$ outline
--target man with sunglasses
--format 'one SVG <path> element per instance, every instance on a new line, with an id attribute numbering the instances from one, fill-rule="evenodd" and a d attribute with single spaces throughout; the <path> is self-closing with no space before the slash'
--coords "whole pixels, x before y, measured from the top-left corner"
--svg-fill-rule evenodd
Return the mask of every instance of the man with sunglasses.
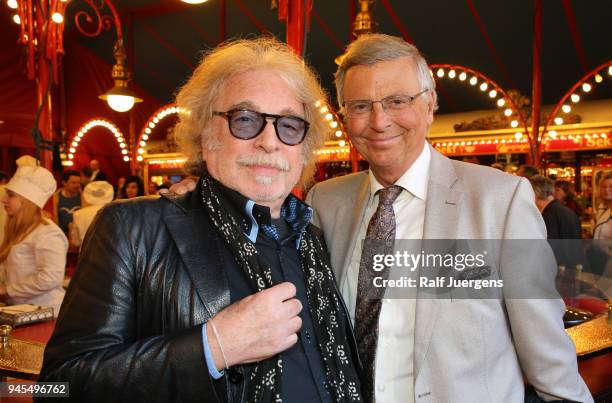
<path id="1" fill-rule="evenodd" d="M 116 203 L 104 208 L 86 237 L 77 269 L 46 351 L 40 381 L 70 381 L 70 396 L 77 401 L 158 401 L 361 402 L 356 349 L 348 316 L 336 286 L 321 232 L 310 224 L 312 209 L 289 193 L 301 179 L 305 179 L 312 173 L 314 149 L 321 146 L 326 126 L 314 104 L 325 97 L 314 75 L 290 49 L 272 39 L 234 41 L 208 53 L 176 98 L 181 117 L 174 131 L 189 159 L 190 172 L 203 172 L 195 190 L 181 197 L 166 195 Z"/>
<path id="2" fill-rule="evenodd" d="M 378 34 L 360 36 L 348 47 L 336 74 L 337 95 L 350 140 L 369 164 L 370 170 L 315 184 L 306 200 L 315 210 L 314 222 L 321 226 L 331 253 L 332 266 L 353 320 L 363 369 L 362 388 L 365 400 L 381 402 L 483 402 L 523 403 L 524 399 L 523 372 L 541 398 L 591 402 L 592 398 L 578 373 L 574 346 L 564 331 L 562 319 L 565 307 L 554 289 L 555 263 L 548 266 L 528 265 L 541 281 L 519 299 L 443 299 L 425 296 L 423 286 L 416 290 L 416 298 L 369 298 L 365 295 L 373 289 L 370 239 L 393 243 L 402 239 L 489 239 L 546 239 L 546 234 L 542 219 L 533 201 L 533 192 L 528 181 L 485 167 L 450 160 L 431 147 L 426 139 L 437 106 L 435 84 L 426 62 L 415 47 L 399 38 Z"/>

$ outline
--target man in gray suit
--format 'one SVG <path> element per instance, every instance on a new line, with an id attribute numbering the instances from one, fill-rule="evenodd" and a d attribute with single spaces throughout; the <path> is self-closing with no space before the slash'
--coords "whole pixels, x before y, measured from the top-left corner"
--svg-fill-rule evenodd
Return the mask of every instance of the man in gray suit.
<path id="1" fill-rule="evenodd" d="M 370 164 L 370 170 L 315 184 L 306 200 L 315 210 L 315 223 L 323 229 L 338 283 L 358 332 L 360 325 L 357 309 L 361 253 L 369 222 L 379 203 L 379 191 L 394 185 L 402 188 L 392 203 L 396 223 L 394 239 L 547 239 L 544 224 L 534 202 L 533 192 L 528 181 L 490 168 L 450 160 L 429 146 L 426 139 L 437 106 L 435 84 L 426 62 L 415 47 L 398 38 L 379 34 L 363 35 L 350 45 L 336 75 L 337 94 L 351 142 Z M 363 364 L 372 366 L 371 399 L 381 402 L 524 402 L 523 373 L 542 399 L 591 402 L 592 398 L 578 372 L 574 345 L 565 333 L 562 320 L 564 305 L 560 298 L 536 299 L 387 299 L 382 300 L 377 325 L 368 331 L 378 335 L 374 359 Z M 555 263 L 551 259 L 549 267 L 536 267 L 545 280 L 542 291 L 554 292 Z"/>

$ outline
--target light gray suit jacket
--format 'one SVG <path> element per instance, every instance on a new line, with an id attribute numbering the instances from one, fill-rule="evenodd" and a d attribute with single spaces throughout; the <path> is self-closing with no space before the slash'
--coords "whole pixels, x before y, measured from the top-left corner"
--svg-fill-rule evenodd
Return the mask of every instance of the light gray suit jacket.
<path id="1" fill-rule="evenodd" d="M 465 402 L 524 403 L 522 371 L 544 399 L 566 399 L 583 402 L 593 402 L 592 398 L 578 371 L 574 344 L 565 332 L 562 320 L 564 305 L 561 299 L 450 300 L 446 299 L 418 299 L 416 307 L 414 349 L 414 386 L 416 402 Z M 424 239 L 546 239 L 546 230 L 541 216 L 535 205 L 533 191 L 528 181 L 485 167 L 451 160 L 431 148 L 432 155 L 424 221 Z M 321 182 L 313 187 L 306 198 L 315 211 L 314 223 L 322 228 L 330 251 L 332 265 L 339 283 L 343 281 L 356 242 L 361 222 L 364 218 L 370 187 L 367 171 Z M 547 292 L 554 292 L 555 262 L 551 261 L 548 268 L 542 267 Z"/>

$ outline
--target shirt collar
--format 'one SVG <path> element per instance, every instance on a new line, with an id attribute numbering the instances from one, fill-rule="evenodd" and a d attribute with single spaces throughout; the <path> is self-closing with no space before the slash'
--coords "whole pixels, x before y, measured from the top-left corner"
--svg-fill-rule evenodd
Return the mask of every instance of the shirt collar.
<path id="1" fill-rule="evenodd" d="M 426 141 L 419 156 L 414 162 L 394 184 L 400 186 L 409 192 L 414 196 L 424 201 L 426 201 L 431 157 L 431 152 Z M 371 170 L 369 172 L 371 198 L 378 191 L 384 188 L 375 177 Z"/>
<path id="2" fill-rule="evenodd" d="M 213 178 L 221 194 L 221 197 L 226 200 L 229 211 L 235 218 L 251 242 L 255 243 L 260 229 L 270 237 L 280 242 L 277 230 L 272 223 L 270 211 L 269 207 L 257 204 L 240 193 L 232 189 L 225 186 Z M 310 207 L 292 194 L 289 194 L 281 207 L 280 215 L 287 223 L 297 237 L 296 247 L 299 247 L 299 242 L 303 231 L 312 219 L 313 211 Z"/>

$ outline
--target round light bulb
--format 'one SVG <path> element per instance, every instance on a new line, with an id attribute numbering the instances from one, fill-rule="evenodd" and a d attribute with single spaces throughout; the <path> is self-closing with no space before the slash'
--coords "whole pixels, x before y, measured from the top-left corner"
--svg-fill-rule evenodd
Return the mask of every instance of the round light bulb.
<path id="1" fill-rule="evenodd" d="M 460 73 L 459 78 L 461 81 L 465 81 L 467 77 L 467 74 L 465 72 L 461 72 L 463 73 Z"/>
<path id="2" fill-rule="evenodd" d="M 456 74 L 455 70 L 450 70 L 448 74 L 448 77 L 452 79 L 455 78 Z"/>
<path id="3" fill-rule="evenodd" d="M 142 160 L 143 162 L 143 157 L 140 155 L 137 156 L 137 161 L 141 162 Z"/>
<path id="4" fill-rule="evenodd" d="M 129 158 L 126 154 L 123 158 L 124 161 L 127 162 L 129 161 Z"/>
<path id="5" fill-rule="evenodd" d="M 554 119 L 554 123 L 557 125 L 562 125 L 563 123 L 563 118 L 559 117 L 557 117 Z"/>
<path id="6" fill-rule="evenodd" d="M 507 108 L 506 110 L 505 108 L 504 115 L 508 117 L 512 115 L 512 110 L 511 108 Z"/>
<path id="7" fill-rule="evenodd" d="M 503 107 L 504 106 L 506 101 L 505 100 L 504 98 L 501 98 L 497 100 L 497 104 L 499 107 Z"/>
<path id="8" fill-rule="evenodd" d="M 436 75 L 440 78 L 444 77 L 445 73 L 444 69 L 440 68 L 439 70 L 438 68 Z"/>
<path id="9" fill-rule="evenodd" d="M 481 87 L 479 87 L 481 91 L 486 91 L 488 87 L 488 84 L 485 82 L 484 82 L 479 86 Z"/>
<path id="10" fill-rule="evenodd" d="M 64 19 L 63 15 L 62 14 L 58 12 L 54 12 L 51 17 L 52 21 L 58 24 L 59 24 L 63 23 Z"/>
<path id="11" fill-rule="evenodd" d="M 340 139 L 339 144 L 340 147 L 344 147 L 346 144 L 345 140 L 341 140 Z"/>
<path id="12" fill-rule="evenodd" d="M 340 130 L 338 130 L 335 132 L 335 136 L 338 137 L 342 137 L 343 135 L 342 131 Z"/>
<path id="13" fill-rule="evenodd" d="M 472 85 L 476 85 L 478 81 L 476 77 L 472 77 L 469 82 Z"/>
<path id="14" fill-rule="evenodd" d="M 562 107 L 562 111 L 565 113 L 569 113 L 571 110 L 571 106 L 567 104 L 564 104 Z"/>
<path id="15" fill-rule="evenodd" d="M 594 78 L 595 80 L 595 82 L 600 83 L 603 81 L 603 77 L 599 74 L 596 74 Z"/>
<path id="16" fill-rule="evenodd" d="M 512 120 L 511 123 L 511 127 L 515 128 L 518 127 L 519 122 L 516 120 Z"/>
<path id="17" fill-rule="evenodd" d="M 576 103 L 580 101 L 580 96 L 577 94 L 572 94 L 570 98 L 573 103 Z"/>
<path id="18" fill-rule="evenodd" d="M 495 98 L 497 94 L 497 91 L 494 89 L 490 91 L 489 94 L 490 98 Z"/>
<path id="19" fill-rule="evenodd" d="M 582 90 L 585 92 L 590 92 L 592 88 L 591 84 L 587 83 L 583 83 L 582 86 Z"/>
<path id="20" fill-rule="evenodd" d="M 107 100 L 108 105 L 114 110 L 118 112 L 126 112 L 130 110 L 133 106 L 135 102 L 134 97 L 122 95 L 108 95 Z"/>
<path id="21" fill-rule="evenodd" d="M 8 7 L 12 9 L 17 9 L 18 7 L 18 5 L 17 0 L 8 0 L 7 3 Z"/>
<path id="22" fill-rule="evenodd" d="M 14 20 L 15 24 L 19 25 L 21 24 L 21 20 L 19 15 L 17 14 L 16 13 L 13 17 L 13 22 Z"/>

